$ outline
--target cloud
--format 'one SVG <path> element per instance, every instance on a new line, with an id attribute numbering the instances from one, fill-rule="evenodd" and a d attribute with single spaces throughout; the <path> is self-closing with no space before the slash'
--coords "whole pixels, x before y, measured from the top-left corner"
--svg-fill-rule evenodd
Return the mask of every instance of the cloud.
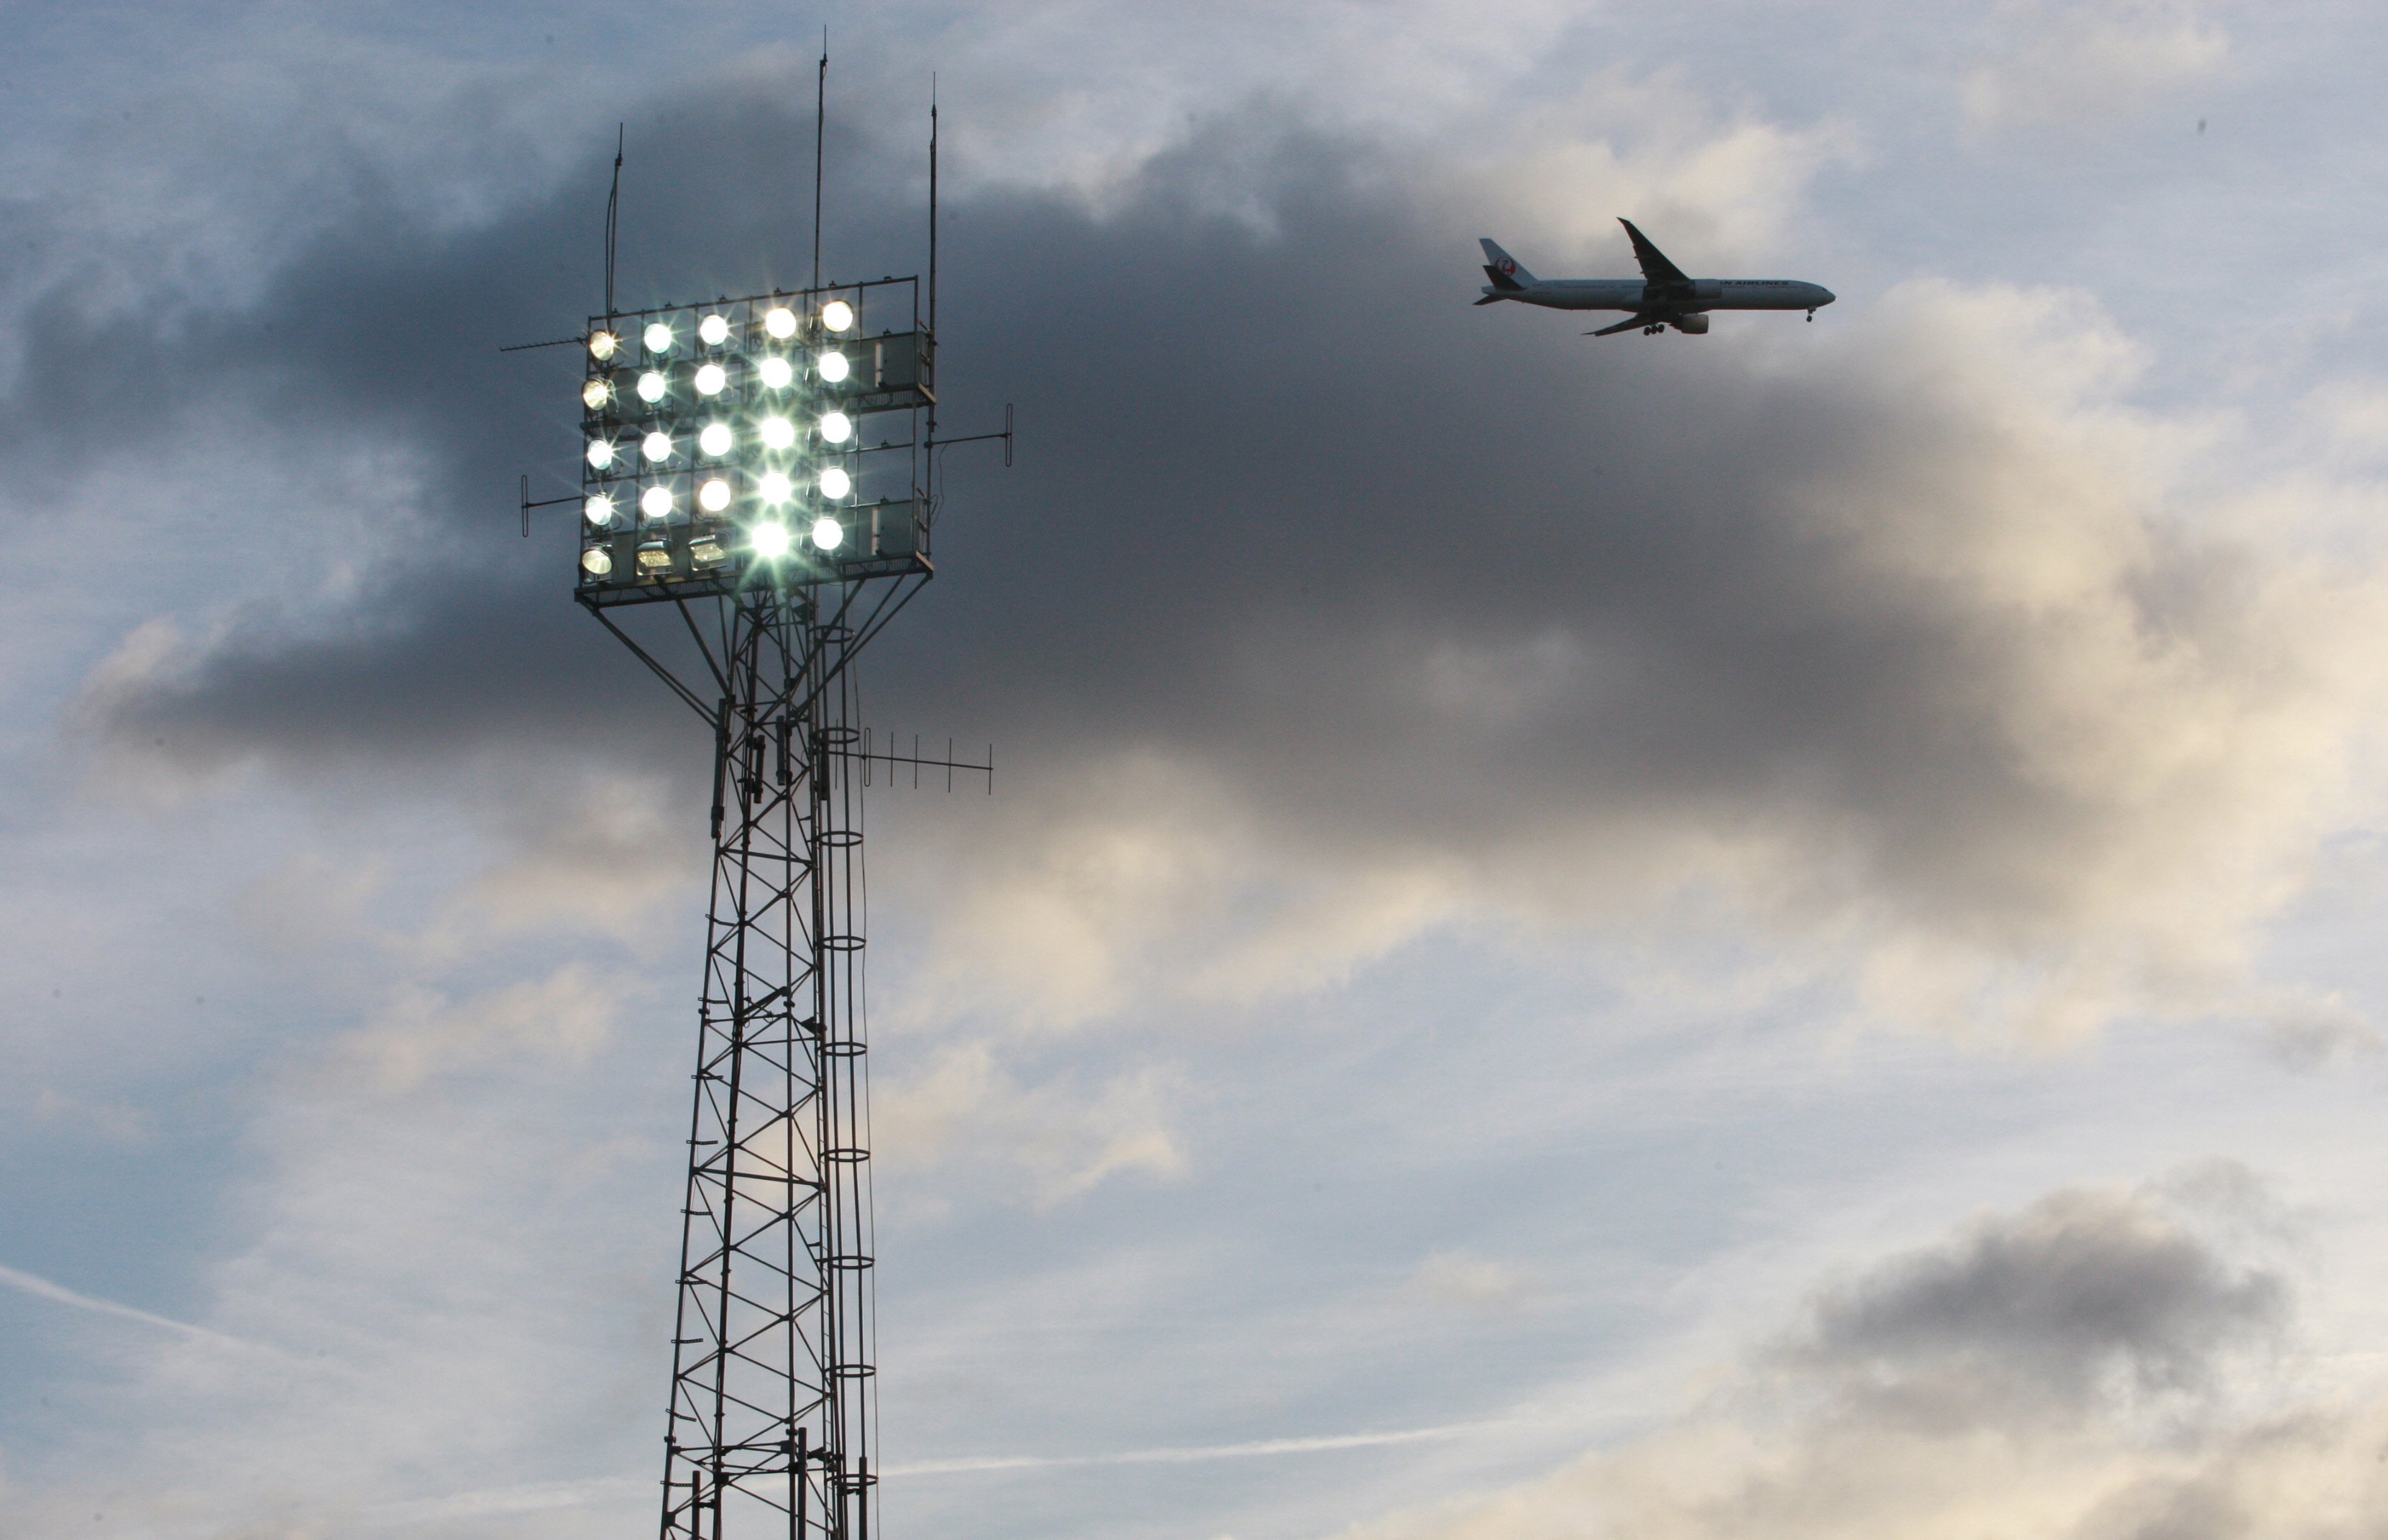
<path id="1" fill-rule="evenodd" d="M 1881 1266 L 1869 1278 L 1823 1296 L 1811 1339 L 1797 1351 L 1807 1371 L 1837 1378 L 1849 1396 L 1887 1396 L 1882 1414 L 1929 1427 L 1980 1419 L 1984 1402 L 2028 1401 L 2070 1411 L 2103 1399 L 2203 1392 L 2220 1350 L 2280 1325 L 2288 1302 L 2278 1276 L 2234 1269 L 2200 1237 L 2141 1194 L 2081 1190 L 2056 1194 L 2021 1213 L 1983 1221 L 1953 1243 Z"/>
<path id="2" fill-rule="evenodd" d="M 427 989 L 411 988 L 376 1020 L 344 1036 L 337 1045 L 339 1063 L 382 1091 L 398 1092 L 414 1089 L 431 1077 L 487 1065 L 502 1058 L 524 1053 L 577 1066 L 606 1046 L 629 993 L 619 979 L 593 979 L 587 969 L 573 963 L 540 981 L 512 985 L 490 995 L 457 1002 Z"/>
<path id="3" fill-rule="evenodd" d="M 2019 1212 L 1987 1216 L 1943 1242 L 1889 1260 L 1818 1297 L 1804 1326 L 1750 1359 L 1680 1419 L 1505 1493 L 1353 1527 L 1352 1537 L 1645 1537 L 1683 1540 L 1760 1533 L 1794 1538 L 2032 1533 L 2069 1540 L 2149 1540 L 2170 1535 L 2260 1535 L 2336 1540 L 2372 1534 L 2388 1483 L 2377 1454 L 2388 1431 L 2388 1400 L 2305 1384 L 2293 1349 L 2285 1279 L 2223 1248 L 2206 1215 L 2180 1199 L 2191 1184 L 2059 1191 Z"/>
<path id="4" fill-rule="evenodd" d="M 1023 1174 L 1036 1203 L 1048 1204 L 1082 1194 L 1111 1177 L 1132 1172 L 1167 1178 L 1182 1173 L 1186 1159 L 1167 1118 L 1171 1077 L 1155 1069 L 1137 1071 L 1087 1090 L 1061 1082 L 1026 1087 L 997 1063 L 990 1046 L 980 1042 L 949 1050 L 928 1070 L 908 1080 L 883 1084 L 872 1093 L 872 1139 L 893 1168 L 954 1166 Z"/>
<path id="5" fill-rule="evenodd" d="M 1512 1315 L 1530 1304 L 1543 1292 L 1543 1281 L 1528 1269 L 1461 1251 L 1442 1251 L 1429 1255 L 1417 1268 L 1413 1286 L 1428 1299 L 1441 1305 L 1455 1305 L 1492 1316 Z"/>
<path id="6" fill-rule="evenodd" d="M 1728 318 L 1713 338 L 1585 343 L 1557 316 L 1467 308 L 1469 238 L 1507 207 L 1433 153 L 1356 145 L 1266 106 L 1199 123 L 1096 208 L 1070 197 L 992 188 L 953 209 L 945 332 L 948 422 L 977 426 L 1015 398 L 1025 435 L 1018 472 L 959 471 L 940 541 L 941 579 L 869 662 L 874 716 L 1004 744 L 1004 817 L 880 845 L 882 872 L 938 923 L 949 1008 L 1060 1026 L 1159 1001 L 1236 1007 L 1332 982 L 1424 933 L 1460 925 L 1514 937 L 1751 929 L 1840 969 L 1863 1009 L 1895 1021 L 2062 1039 L 2121 1014 L 2242 1010 L 2261 927 L 2300 886 L 2318 839 L 2363 806 L 2365 724 L 2379 700 L 2377 571 L 2315 559 L 2204 472 L 2232 451 L 2228 426 L 2134 408 L 2140 352 L 2082 295 L 1915 282 L 1821 318 Z M 135 639 L 94 683 L 91 716 L 106 742 L 162 750 L 184 772 L 247 765 L 302 778 L 398 772 L 418 785 L 491 757 L 595 763 L 626 788 L 666 774 L 693 801 L 705 745 L 664 696 L 568 611 L 560 542 L 499 540 L 486 509 L 514 464 L 570 465 L 569 366 L 489 364 L 487 339 L 559 306 L 519 276 L 565 238 L 562 202 L 436 243 L 394 228 L 316 248 L 253 312 L 193 324 L 235 388 L 322 421 L 375 420 L 418 451 L 420 533 L 332 599 L 226 611 L 173 650 Z M 649 174 L 677 182 L 695 244 L 641 268 L 638 293 L 763 286 L 777 234 L 742 178 L 776 153 L 777 108 L 731 93 L 678 108 Z M 260 318 L 321 313 L 330 294 L 370 296 L 321 343 L 244 355 Z M 176 377 L 178 345 L 58 335 L 87 368 Z M 912 210 L 861 203 L 849 227 L 873 269 L 909 265 Z M 417 325 L 434 302 L 457 313 L 397 375 L 357 339 Z M 1586 158 L 1579 195 L 1604 207 L 1664 170 Z M 1748 129 L 1723 122 L 1664 144 L 1680 170 Z M 1262 223 L 1216 204 L 1223 177 L 1265 205 Z M 2296 488 L 2325 523 L 2337 487 Z"/>
<path id="7" fill-rule="evenodd" d="M 1978 133 L 2010 129 L 2080 130 L 2134 117 L 2161 100 L 2217 76 L 2229 56 L 2229 36 L 2205 0 L 2006 0 L 1993 15 L 1988 57 L 1966 77 L 1962 96 L 1968 126 Z"/>

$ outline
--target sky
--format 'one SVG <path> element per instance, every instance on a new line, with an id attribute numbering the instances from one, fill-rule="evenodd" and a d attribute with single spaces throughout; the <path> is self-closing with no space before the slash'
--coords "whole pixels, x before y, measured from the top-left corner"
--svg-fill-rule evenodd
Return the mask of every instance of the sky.
<path id="1" fill-rule="evenodd" d="M 578 1539 L 654 1523 L 705 859 L 707 741 L 572 600 L 568 520 L 518 533 L 515 500 L 576 486 L 577 364 L 500 346 L 572 335 L 601 304 L 605 177 L 623 125 L 621 293 L 629 307 L 793 284 L 809 266 L 812 57 L 831 29 L 824 260 L 837 278 L 921 268 L 931 77 L 943 117 L 940 383 L 953 431 L 1019 423 L 1016 464 L 955 452 L 933 582 L 864 661 L 865 719 L 997 752 L 996 793 L 875 790 L 867 826 L 884 1533 L 1128 1540 L 2358 1539 L 2388 1511 L 2388 1203 L 2382 1201 L 2388 680 L 2388 212 L 2371 196 L 2388 26 L 2373 7 L 2120 0 L 1638 6 L 915 4 L 831 8 L 597 4 L 19 6 L 0 82 L 0 382 L 12 431 L 0 493 L 15 572 L 0 621 L 0 1537 Z M 1820 315 L 1724 315 L 1708 336 L 1583 337 L 1574 316 L 1471 303 L 1485 235 L 1544 276 L 1630 274 L 1621 215 L 1698 275 L 1805 278 L 1840 296 Z"/>

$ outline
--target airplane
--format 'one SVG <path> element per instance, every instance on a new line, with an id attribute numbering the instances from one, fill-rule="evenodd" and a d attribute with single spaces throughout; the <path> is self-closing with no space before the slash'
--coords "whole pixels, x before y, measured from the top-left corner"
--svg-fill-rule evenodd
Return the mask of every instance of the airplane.
<path id="1" fill-rule="evenodd" d="M 1562 310 L 1629 311 L 1630 319 L 1583 335 L 1599 337 L 1638 327 L 1648 336 L 1670 326 L 1688 335 L 1706 335 L 1709 329 L 1708 312 L 1722 310 L 1806 311 L 1811 323 L 1817 309 L 1834 302 L 1836 297 L 1822 286 L 1798 281 L 1692 279 L 1658 250 L 1631 221 L 1620 219 L 1644 274 L 1643 280 L 1538 280 L 1492 240 L 1480 237 L 1487 260 L 1480 306 L 1506 300 Z"/>

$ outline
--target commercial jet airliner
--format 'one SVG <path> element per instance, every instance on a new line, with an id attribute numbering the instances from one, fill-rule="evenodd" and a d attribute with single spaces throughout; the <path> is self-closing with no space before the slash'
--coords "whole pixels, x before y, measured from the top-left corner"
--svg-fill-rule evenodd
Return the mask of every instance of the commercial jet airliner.
<path id="1" fill-rule="evenodd" d="M 1538 280 L 1491 238 L 1480 240 L 1487 259 L 1484 270 L 1489 279 L 1478 306 L 1506 300 L 1562 310 L 1632 311 L 1629 319 L 1584 335 L 1601 337 L 1638 327 L 1647 336 L 1670 326 L 1692 336 L 1708 333 L 1710 311 L 1806 311 L 1810 322 L 1817 309 L 1834 302 L 1835 295 L 1819 285 L 1789 280 L 1691 279 L 1651 243 L 1631 221 L 1621 220 L 1644 275 L 1642 279 Z"/>

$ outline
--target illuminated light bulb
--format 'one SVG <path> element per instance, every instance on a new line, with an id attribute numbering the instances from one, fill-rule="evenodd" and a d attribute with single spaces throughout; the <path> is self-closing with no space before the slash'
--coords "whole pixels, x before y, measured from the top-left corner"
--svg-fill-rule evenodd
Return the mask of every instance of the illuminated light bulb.
<path id="1" fill-rule="evenodd" d="M 593 546 L 585 550 L 580 559 L 580 564 L 584 570 L 593 577 L 603 577 L 611 573 L 613 561 L 610 552 L 604 546 Z"/>
<path id="2" fill-rule="evenodd" d="M 651 403 L 660 401 L 667 390 L 667 381 L 661 372 L 650 371 L 641 375 L 637 382 L 636 390 L 641 399 Z"/>
<path id="3" fill-rule="evenodd" d="M 830 332 L 842 333 L 853 325 L 855 319 L 854 308 L 843 300 L 833 299 L 821 306 L 820 316 L 822 325 Z"/>
<path id="4" fill-rule="evenodd" d="M 843 499 L 852 490 L 851 479 L 847 472 L 838 466 L 831 466 L 823 469 L 820 474 L 819 483 L 821 493 L 830 499 Z"/>
<path id="5" fill-rule="evenodd" d="M 783 357 L 768 356 L 760 361 L 757 373 L 763 384 L 769 388 L 784 388 L 793 382 L 794 371 L 791 363 Z"/>
<path id="6" fill-rule="evenodd" d="M 584 515 L 592 526 L 603 526 L 611 522 L 616 511 L 616 505 L 610 496 L 600 494 L 588 497 L 584 503 Z"/>
<path id="7" fill-rule="evenodd" d="M 819 428 L 822 438 L 829 443 L 837 444 L 846 442 L 853 435 L 853 426 L 850 419 L 843 413 L 832 411 L 820 418 Z"/>
<path id="8" fill-rule="evenodd" d="M 672 440 L 668 435 L 660 431 L 647 434 L 641 441 L 641 452 L 645 459 L 652 463 L 661 462 L 668 458 L 672 452 Z"/>
<path id="9" fill-rule="evenodd" d="M 591 466 L 602 469 L 613 465 L 616 454 L 615 447 L 609 439 L 595 439 L 589 441 L 586 452 L 586 457 Z"/>
<path id="10" fill-rule="evenodd" d="M 731 500 L 731 487 L 726 479 L 716 478 L 705 481 L 700 489 L 698 495 L 699 505 L 707 512 L 719 513 L 728 507 Z"/>
<path id="11" fill-rule="evenodd" d="M 787 503 L 794 495 L 794 486 L 789 477 L 782 473 L 771 472 L 764 475 L 758 481 L 758 495 L 767 505 L 778 505 Z"/>
<path id="12" fill-rule="evenodd" d="M 834 350 L 827 350 L 818 356 L 817 368 L 821 379 L 831 383 L 842 382 L 847 377 L 850 371 L 849 363 L 844 353 Z"/>
<path id="13" fill-rule="evenodd" d="M 764 318 L 765 329 L 771 337 L 783 339 L 794 336 L 797 328 L 797 321 L 794 312 L 786 307 L 781 306 L 768 310 Z"/>
<path id="14" fill-rule="evenodd" d="M 581 396 L 586 407 L 592 411 L 602 407 L 611 396 L 610 383 L 603 379 L 591 379 L 585 383 Z"/>
<path id="15" fill-rule="evenodd" d="M 591 334 L 588 341 L 588 348 L 592 357 L 601 362 L 610 360 L 620 348 L 619 338 L 610 331 L 600 330 Z"/>
<path id="16" fill-rule="evenodd" d="M 705 426 L 699 436 L 699 447 L 705 455 L 718 458 L 730 454 L 733 442 L 733 432 L 728 424 L 716 422 Z"/>
<path id="17" fill-rule="evenodd" d="M 645 328 L 642 337 L 646 350 L 652 353 L 660 353 L 667 351 L 674 342 L 674 334 L 668 325 L 659 322 L 650 325 Z"/>
<path id="18" fill-rule="evenodd" d="M 719 364 L 706 363 L 697 370 L 694 376 L 694 386 L 701 395 L 710 396 L 718 394 L 724 389 L 727 380 L 726 371 Z"/>
<path id="19" fill-rule="evenodd" d="M 720 346 L 727 338 L 730 332 L 730 325 L 726 318 L 717 314 L 705 316 L 699 325 L 698 333 L 701 340 L 708 346 Z"/>
<path id="20" fill-rule="evenodd" d="M 641 495 L 640 504 L 642 514 L 651 518 L 660 518 L 668 515 L 673 509 L 673 497 L 670 489 L 661 486 L 648 488 Z"/>
<path id="21" fill-rule="evenodd" d="M 791 543 L 790 535 L 786 526 L 776 523 L 764 523 L 754 526 L 750 537 L 752 546 L 756 554 L 768 558 L 775 558 L 786 554 Z"/>
<path id="22" fill-rule="evenodd" d="M 810 528 L 810 538 L 815 546 L 825 552 L 833 551 L 843 541 L 844 532 L 842 526 L 836 519 L 824 516 L 815 521 Z"/>
<path id="23" fill-rule="evenodd" d="M 785 418 L 773 417 L 765 419 L 758 426 L 759 436 L 766 446 L 775 450 L 787 450 L 794 444 L 796 435 L 794 425 Z"/>

